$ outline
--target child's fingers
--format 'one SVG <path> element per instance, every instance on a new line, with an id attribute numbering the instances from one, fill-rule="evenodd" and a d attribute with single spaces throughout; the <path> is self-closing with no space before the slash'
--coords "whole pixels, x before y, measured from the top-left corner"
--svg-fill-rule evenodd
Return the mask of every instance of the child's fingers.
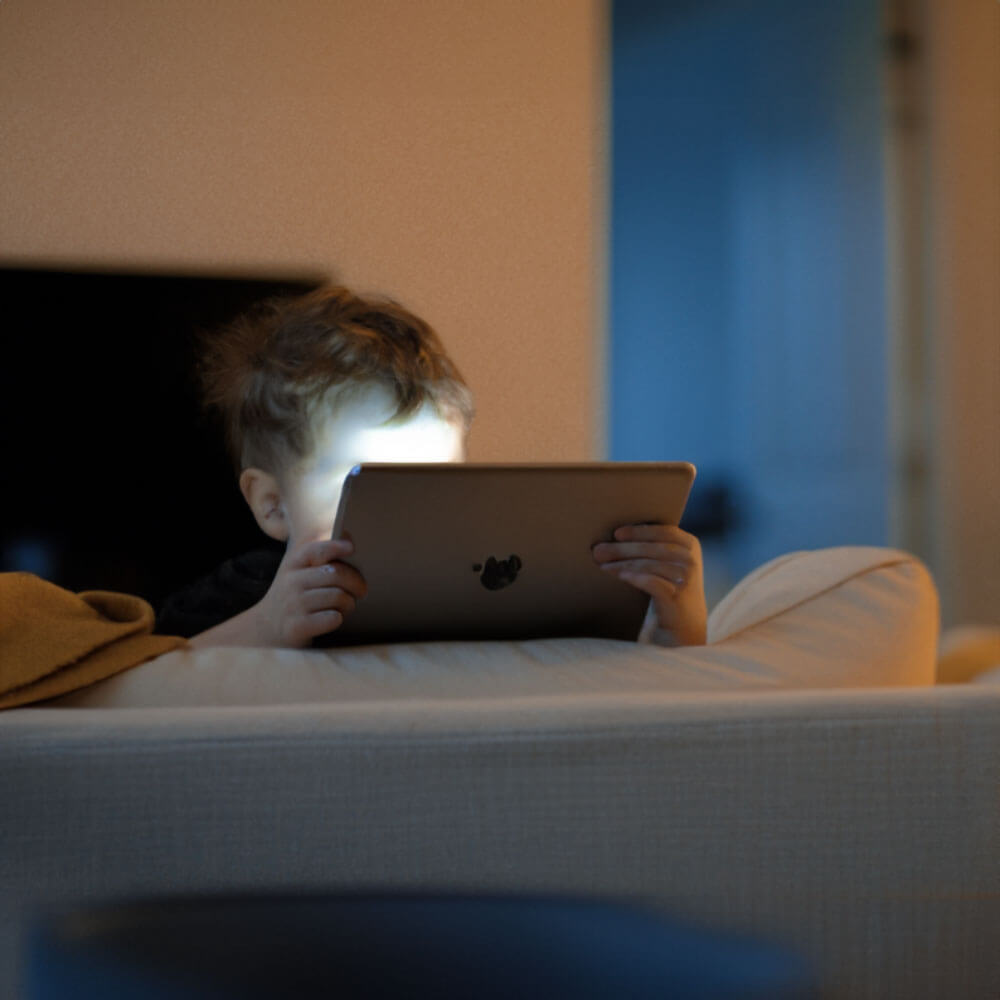
<path id="1" fill-rule="evenodd" d="M 309 567 L 300 571 L 303 590 L 338 588 L 345 590 L 359 600 L 367 594 L 367 584 L 360 572 L 351 565 L 338 561 L 326 563 L 317 567 Z"/>
<path id="2" fill-rule="evenodd" d="M 614 531 L 614 539 L 618 541 L 639 541 L 670 542 L 691 548 L 698 543 L 696 536 L 685 531 L 678 526 L 661 524 L 635 524 L 621 526 Z"/>
<path id="3" fill-rule="evenodd" d="M 595 559 L 600 563 L 604 563 L 633 558 L 647 558 L 682 564 L 690 564 L 695 556 L 689 548 L 675 543 L 638 541 L 636 542 L 622 542 L 598 543 L 592 550 Z"/>
<path id="4" fill-rule="evenodd" d="M 681 589 L 679 585 L 658 575 L 634 570 L 629 570 L 620 572 L 619 578 L 647 594 L 655 600 L 663 600 L 675 596 Z"/>
<path id="5" fill-rule="evenodd" d="M 318 636 L 338 629 L 355 609 L 357 601 L 349 592 L 337 588 L 307 590 L 300 596 L 297 613 L 291 626 L 291 631 L 297 643 L 307 643 Z"/>
<path id="6" fill-rule="evenodd" d="M 308 615 L 320 612 L 336 610 L 343 617 L 352 613 L 356 607 L 356 599 L 351 593 L 340 588 L 329 588 L 327 589 L 317 589 L 305 591 L 301 596 L 299 606 L 302 612 Z"/>
<path id="7" fill-rule="evenodd" d="M 604 571 L 622 577 L 639 575 L 653 577 L 667 581 L 677 586 L 683 586 L 689 578 L 689 573 L 685 567 L 647 559 L 634 559 L 604 564 L 600 567 Z"/>
<path id="8" fill-rule="evenodd" d="M 323 609 L 309 615 L 306 621 L 310 639 L 335 630 L 343 624 L 345 617 L 343 613 L 337 609 Z"/>
<path id="9" fill-rule="evenodd" d="M 323 609 L 302 615 L 295 622 L 289 630 L 289 641 L 296 646 L 308 645 L 312 639 L 335 630 L 343 624 L 344 614 L 336 609 Z"/>
<path id="10" fill-rule="evenodd" d="M 304 544 L 289 555 L 288 560 L 288 567 L 293 569 L 311 566 L 321 566 L 332 561 L 350 556 L 354 552 L 353 544 L 345 539 L 325 539 Z"/>

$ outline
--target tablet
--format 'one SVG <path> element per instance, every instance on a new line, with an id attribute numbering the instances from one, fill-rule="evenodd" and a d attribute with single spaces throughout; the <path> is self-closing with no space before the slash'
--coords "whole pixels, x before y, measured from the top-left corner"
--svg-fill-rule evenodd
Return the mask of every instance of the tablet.
<path id="1" fill-rule="evenodd" d="M 592 558 L 591 545 L 611 539 L 617 526 L 639 523 L 679 524 L 696 472 L 691 463 L 611 463 L 575 464 L 361 464 L 347 475 L 331 537 L 352 539 L 355 553 L 348 561 L 364 575 L 369 592 L 340 628 L 316 641 L 317 645 L 456 639 L 524 639 L 558 636 L 592 636 L 635 640 L 643 623 L 649 596 L 603 572 Z"/>

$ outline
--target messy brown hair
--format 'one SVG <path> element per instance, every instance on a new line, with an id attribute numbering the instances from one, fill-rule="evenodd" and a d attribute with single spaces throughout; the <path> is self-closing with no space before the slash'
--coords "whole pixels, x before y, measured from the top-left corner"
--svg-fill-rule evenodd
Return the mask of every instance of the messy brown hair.
<path id="1" fill-rule="evenodd" d="M 202 338 L 199 372 L 205 406 L 218 412 L 236 471 L 255 466 L 277 474 L 314 452 L 314 416 L 321 407 L 347 402 L 351 392 L 377 385 L 387 389 L 396 406 L 391 420 L 410 417 L 428 402 L 440 416 L 468 430 L 474 412 L 472 394 L 432 327 L 391 299 L 360 296 L 341 286 L 327 286 L 302 296 L 264 300 L 224 328 Z"/>

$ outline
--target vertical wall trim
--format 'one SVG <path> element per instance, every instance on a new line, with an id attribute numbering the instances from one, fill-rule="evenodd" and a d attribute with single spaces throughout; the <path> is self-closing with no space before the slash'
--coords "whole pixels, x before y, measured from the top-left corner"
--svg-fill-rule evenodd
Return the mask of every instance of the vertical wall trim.
<path id="1" fill-rule="evenodd" d="M 890 544 L 914 553 L 932 565 L 938 559 L 939 542 L 936 537 L 931 495 L 932 433 L 927 395 L 932 389 L 927 296 L 930 283 L 927 206 L 929 187 L 925 14 L 923 0 L 883 0 L 884 101 L 885 105 L 884 151 L 886 206 L 886 274 L 889 344 L 888 370 L 890 482 Z"/>
<path id="2" fill-rule="evenodd" d="M 610 328 L 611 191 L 613 164 L 611 133 L 612 109 L 612 0 L 592 0 L 595 29 L 593 51 L 594 107 L 592 222 L 592 279 L 593 297 L 592 372 L 592 459 L 606 462 L 610 457 L 610 363 L 611 357 Z"/>
<path id="3" fill-rule="evenodd" d="M 934 397 L 934 519 L 941 536 L 935 571 L 942 592 L 943 624 L 1000 624 L 1000 313 L 1000 4 L 995 0 L 926 0 L 930 123 L 932 298 Z"/>

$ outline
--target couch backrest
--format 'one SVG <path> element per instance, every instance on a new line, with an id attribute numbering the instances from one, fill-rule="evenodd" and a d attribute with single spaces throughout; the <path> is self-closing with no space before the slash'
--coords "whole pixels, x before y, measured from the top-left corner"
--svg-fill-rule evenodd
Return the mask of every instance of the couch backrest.
<path id="1" fill-rule="evenodd" d="M 798 948 L 819 966 L 832 998 L 990 996 L 1000 990 L 1000 959 L 992 943 L 1000 908 L 1000 686 L 957 686 L 905 690 L 539 695 L 505 699 L 408 699 L 262 707 L 93 710 L 21 709 L 0 717 L 0 994 L 8 995 L 28 918 L 44 902 L 256 889 L 423 888 L 549 892 L 644 899 L 690 921 L 756 933 Z"/>

